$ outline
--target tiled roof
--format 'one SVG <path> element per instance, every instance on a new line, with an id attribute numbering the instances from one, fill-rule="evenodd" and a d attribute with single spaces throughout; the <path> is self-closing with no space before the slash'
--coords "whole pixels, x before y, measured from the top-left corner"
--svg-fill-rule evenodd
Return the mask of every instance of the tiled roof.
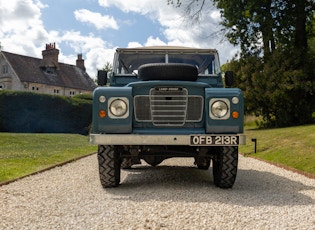
<path id="1" fill-rule="evenodd" d="M 59 68 L 54 70 L 52 73 L 48 73 L 47 69 L 45 67 L 41 67 L 41 63 L 42 59 L 26 56 L 11 53 L 7 52 L 1 51 L 14 70 L 17 75 L 22 82 L 30 82 L 51 85 L 70 88 L 86 90 L 93 91 L 96 87 L 96 85 L 86 72 L 80 68 L 74 65 L 59 63 Z"/>

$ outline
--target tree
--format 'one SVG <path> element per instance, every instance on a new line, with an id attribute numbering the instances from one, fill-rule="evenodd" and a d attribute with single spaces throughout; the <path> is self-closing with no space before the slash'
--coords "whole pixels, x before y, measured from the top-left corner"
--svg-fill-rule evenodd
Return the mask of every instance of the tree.
<path id="1" fill-rule="evenodd" d="M 312 121 L 312 113 L 315 109 L 314 103 L 315 83 L 314 68 L 315 64 L 314 52 L 309 52 L 308 45 L 313 45 L 315 31 L 314 0 L 262 0 L 258 2 L 254 0 L 213 0 L 214 5 L 220 9 L 224 34 L 232 44 L 241 46 L 241 59 L 234 59 L 225 66 L 234 71 L 237 78 L 238 87 L 244 91 L 246 104 L 245 112 L 263 116 L 266 126 L 285 126 L 308 123 Z M 168 4 L 178 7 L 186 7 L 185 11 L 189 18 L 194 18 L 198 22 L 206 0 L 167 0 Z"/>
<path id="2" fill-rule="evenodd" d="M 111 63 L 107 62 L 106 63 L 103 68 L 102 70 L 109 72 L 111 72 L 113 69 L 113 67 Z"/>
<path id="3" fill-rule="evenodd" d="M 315 14 L 314 14 L 310 24 L 309 24 L 307 28 L 308 34 L 312 35 L 310 36 L 308 36 L 308 44 L 310 51 L 310 52 L 314 57 L 315 55 Z"/>
<path id="4" fill-rule="evenodd" d="M 107 61 L 103 68 L 100 70 L 103 70 L 107 72 L 107 73 L 112 72 L 113 68 L 112 64 L 111 63 Z M 97 79 L 97 75 L 94 80 L 94 81 L 96 84 L 98 80 Z M 107 77 L 107 82 L 109 79 L 109 74 Z"/>
<path id="5" fill-rule="evenodd" d="M 240 45 L 243 56 L 250 55 L 262 55 L 266 57 L 278 48 L 288 47 L 290 48 L 294 47 L 306 51 L 307 47 L 307 26 L 311 21 L 314 15 L 314 6 L 315 4 L 313 0 L 262 0 L 258 2 L 255 0 L 212 0 L 213 4 L 220 10 L 222 18 L 222 23 L 225 35 L 232 44 Z M 205 5 L 206 0 L 167 0 L 167 3 L 180 7 L 185 7 L 186 16 L 190 18 L 194 18 L 198 21 Z"/>

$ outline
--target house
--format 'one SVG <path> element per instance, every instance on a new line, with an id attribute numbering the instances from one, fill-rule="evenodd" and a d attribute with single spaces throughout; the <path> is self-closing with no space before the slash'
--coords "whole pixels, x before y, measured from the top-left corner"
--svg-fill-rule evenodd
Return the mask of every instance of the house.
<path id="1" fill-rule="evenodd" d="M 59 50 L 56 47 L 55 43 L 51 44 L 46 44 L 46 49 L 42 51 L 42 59 L 1 51 L 0 52 L 0 90 L 9 90 L 28 91 L 48 94 L 52 94 L 66 96 L 71 96 L 79 94 L 84 94 L 86 93 L 91 94 L 96 87 L 96 85 L 86 72 L 84 61 L 81 54 L 77 55 L 76 65 L 65 64 L 58 61 Z"/>

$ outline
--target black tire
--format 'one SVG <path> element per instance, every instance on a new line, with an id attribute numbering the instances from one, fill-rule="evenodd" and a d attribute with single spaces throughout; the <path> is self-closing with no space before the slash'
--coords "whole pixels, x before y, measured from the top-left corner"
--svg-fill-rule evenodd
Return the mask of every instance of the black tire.
<path id="1" fill-rule="evenodd" d="M 99 173 L 100 181 L 103 187 L 105 188 L 116 187 L 119 185 L 120 181 L 120 170 L 121 172 L 120 165 L 121 163 L 119 158 L 120 158 L 119 154 L 115 148 L 115 146 L 111 146 L 99 145 L 98 148 L 98 155 Z"/>
<path id="2" fill-rule="evenodd" d="M 146 162 L 147 163 L 152 166 L 154 167 L 161 163 L 161 162 L 165 159 L 160 157 L 154 156 L 144 156 L 143 158 Z"/>
<path id="3" fill-rule="evenodd" d="M 196 81 L 198 77 L 198 71 L 197 67 L 189 64 L 177 63 L 150 63 L 152 64 L 147 64 L 141 65 L 138 69 L 138 78 L 142 80 L 170 80 L 191 81 Z"/>
<path id="4" fill-rule="evenodd" d="M 210 159 L 203 157 L 195 157 L 195 164 L 197 165 L 198 169 L 207 170 L 208 170 L 210 166 L 210 161 L 211 163 Z"/>
<path id="5" fill-rule="evenodd" d="M 133 165 L 132 160 L 131 158 L 123 158 L 121 161 L 121 168 L 124 169 L 130 169 L 132 165 Z"/>
<path id="6" fill-rule="evenodd" d="M 218 147 L 218 150 L 215 155 L 213 159 L 213 171 L 214 183 L 217 187 L 224 188 L 224 189 L 231 188 L 234 184 L 236 178 L 238 163 L 238 146 L 226 146 L 224 147 Z"/>

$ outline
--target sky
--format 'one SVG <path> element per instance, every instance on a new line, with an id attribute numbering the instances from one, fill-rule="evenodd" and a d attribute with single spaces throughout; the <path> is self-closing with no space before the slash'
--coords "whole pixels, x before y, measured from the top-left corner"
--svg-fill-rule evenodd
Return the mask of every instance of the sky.
<path id="1" fill-rule="evenodd" d="M 102 69 L 107 62 L 112 63 L 113 58 L 116 48 L 164 45 L 181 46 L 186 46 L 198 48 L 213 48 L 219 51 L 221 65 L 232 58 L 239 49 L 228 43 L 220 32 L 221 28 L 219 23 L 221 19 L 219 11 L 211 5 L 211 0 L 207 1 L 206 9 L 198 23 L 193 23 L 184 16 L 185 0 L 181 7 L 177 7 L 167 4 L 167 0 L 0 0 L 0 44 L 3 51 L 34 57 L 41 58 L 46 44 L 55 43 L 59 52 L 59 62 L 75 65 L 78 54 L 82 54 L 85 61 L 85 66 L 90 77 L 95 78 L 97 69 Z"/>

